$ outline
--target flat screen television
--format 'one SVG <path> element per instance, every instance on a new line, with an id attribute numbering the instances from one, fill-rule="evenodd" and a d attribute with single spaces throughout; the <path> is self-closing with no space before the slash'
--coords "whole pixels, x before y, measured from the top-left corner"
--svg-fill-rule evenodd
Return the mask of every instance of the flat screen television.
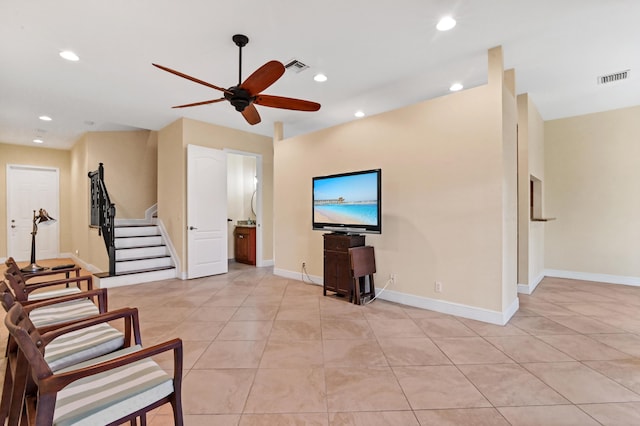
<path id="1" fill-rule="evenodd" d="M 381 206 L 381 169 L 359 171 L 312 178 L 312 225 L 314 230 L 319 230 L 350 234 L 367 233 L 380 234 L 382 217 Z"/>

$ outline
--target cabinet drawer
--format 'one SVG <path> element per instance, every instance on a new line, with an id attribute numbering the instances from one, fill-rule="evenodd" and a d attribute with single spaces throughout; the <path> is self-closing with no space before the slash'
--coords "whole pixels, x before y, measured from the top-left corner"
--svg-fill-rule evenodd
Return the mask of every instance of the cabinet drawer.
<path id="1" fill-rule="evenodd" d="M 356 235 L 345 236 L 339 235 L 325 235 L 324 240 L 324 250 L 343 251 L 347 251 L 350 247 L 354 247 L 364 245 L 364 236 Z"/>

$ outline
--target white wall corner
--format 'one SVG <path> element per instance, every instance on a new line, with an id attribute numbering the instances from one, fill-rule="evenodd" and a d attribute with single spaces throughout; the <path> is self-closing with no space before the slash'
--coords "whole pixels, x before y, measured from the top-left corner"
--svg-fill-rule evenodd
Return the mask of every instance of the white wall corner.
<path id="1" fill-rule="evenodd" d="M 531 284 L 518 284 L 518 293 L 522 294 L 531 295 L 535 290 L 542 280 L 544 279 L 545 275 L 544 273 L 541 273 L 538 277 L 533 280 Z"/>
<path id="2" fill-rule="evenodd" d="M 145 220 L 149 222 L 150 223 L 156 223 L 156 221 L 154 217 L 157 213 L 158 208 L 157 203 L 149 207 L 145 212 Z"/>

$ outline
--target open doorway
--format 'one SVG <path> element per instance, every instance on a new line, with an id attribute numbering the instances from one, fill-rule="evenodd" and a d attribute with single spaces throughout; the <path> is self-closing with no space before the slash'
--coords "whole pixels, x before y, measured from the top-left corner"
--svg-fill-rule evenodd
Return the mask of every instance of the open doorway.
<path id="1" fill-rule="evenodd" d="M 262 218 L 261 210 L 262 166 L 262 155 L 232 150 L 227 150 L 227 205 L 229 222 L 228 223 L 228 247 L 229 259 L 251 264 L 262 267 L 262 234 L 261 230 Z"/>

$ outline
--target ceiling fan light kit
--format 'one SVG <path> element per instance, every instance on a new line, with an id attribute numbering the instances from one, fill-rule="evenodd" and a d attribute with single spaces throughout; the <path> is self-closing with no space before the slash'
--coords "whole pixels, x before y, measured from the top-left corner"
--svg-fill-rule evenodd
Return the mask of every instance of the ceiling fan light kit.
<path id="1" fill-rule="evenodd" d="M 255 106 L 258 105 L 275 108 L 302 111 L 316 111 L 320 109 L 321 105 L 315 102 L 292 98 L 269 95 L 263 95 L 261 92 L 269 87 L 279 79 L 285 73 L 285 67 L 281 62 L 273 60 L 268 62 L 259 68 L 243 82 L 242 77 L 242 48 L 248 44 L 249 40 L 247 36 L 240 34 L 235 34 L 232 39 L 239 49 L 239 61 L 238 84 L 227 89 L 212 84 L 164 66 L 153 63 L 155 67 L 202 85 L 224 92 L 221 98 L 175 106 L 172 108 L 182 108 L 210 104 L 227 100 L 237 111 L 241 113 L 247 122 L 252 125 L 258 124 L 261 120 L 260 116 Z"/>

